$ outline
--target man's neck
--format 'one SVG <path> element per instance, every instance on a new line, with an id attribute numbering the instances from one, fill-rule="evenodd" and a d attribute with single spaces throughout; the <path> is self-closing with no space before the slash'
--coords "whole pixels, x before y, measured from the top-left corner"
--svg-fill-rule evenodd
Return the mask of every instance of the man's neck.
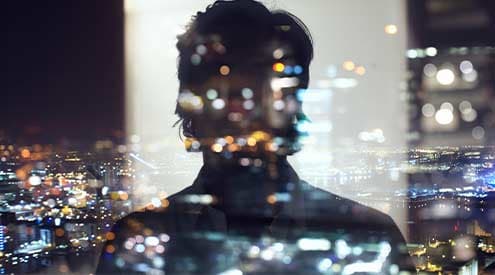
<path id="1" fill-rule="evenodd" d="M 220 208 L 230 207 L 242 209 L 243 208 L 266 206 L 270 204 L 270 195 L 279 192 L 284 192 L 288 183 L 298 180 L 297 176 L 289 165 L 285 156 L 261 156 L 249 158 L 241 158 L 221 159 L 224 157 L 217 155 L 204 154 L 204 164 L 199 176 L 205 192 L 216 197 Z"/>

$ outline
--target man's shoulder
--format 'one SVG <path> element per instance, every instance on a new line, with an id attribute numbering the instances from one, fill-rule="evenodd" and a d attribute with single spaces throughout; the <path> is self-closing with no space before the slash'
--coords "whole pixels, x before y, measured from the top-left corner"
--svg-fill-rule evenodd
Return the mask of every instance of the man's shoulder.
<path id="1" fill-rule="evenodd" d="M 128 214 L 116 222 L 112 230 L 117 232 L 122 231 L 134 231 L 138 232 L 143 230 L 143 228 L 150 227 L 154 228 L 161 227 L 166 224 L 168 220 L 175 219 L 179 210 L 184 210 L 179 206 L 181 205 L 185 207 L 188 203 L 184 202 L 188 195 L 196 194 L 196 189 L 192 186 L 188 186 L 182 190 L 168 197 L 160 199 L 160 205 L 149 207 L 150 205 L 140 208 Z"/>
<path id="2" fill-rule="evenodd" d="M 390 216 L 382 212 L 353 200 L 337 195 L 333 193 L 314 186 L 306 182 L 302 181 L 301 188 L 303 190 L 305 207 L 308 209 L 309 213 L 314 212 L 314 213 L 332 217 L 332 218 L 341 222 L 359 223 L 389 227 L 395 227 L 396 225 Z"/>

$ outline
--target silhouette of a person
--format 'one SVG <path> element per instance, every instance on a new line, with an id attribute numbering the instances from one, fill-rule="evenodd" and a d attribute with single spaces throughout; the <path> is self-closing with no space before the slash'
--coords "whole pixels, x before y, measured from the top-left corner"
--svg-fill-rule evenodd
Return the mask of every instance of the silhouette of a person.
<path id="1" fill-rule="evenodd" d="M 261 3 L 251 0 L 217 1 L 195 16 L 184 34 L 178 37 L 177 47 L 179 51 L 178 75 L 180 87 L 176 110 L 188 150 L 202 152 L 204 163 L 193 185 L 166 199 L 166 207 L 132 213 L 116 223 L 102 253 L 97 273 L 216 274 L 227 272 L 234 274 L 293 274 L 322 272 L 321 260 L 352 262 L 344 250 L 351 244 L 374 243 L 377 247 L 377 255 L 362 255 L 362 262 L 383 266 L 395 265 L 400 269 L 408 268 L 409 263 L 403 238 L 391 218 L 375 210 L 316 188 L 300 180 L 287 161 L 287 156 L 300 150 L 298 124 L 305 119 L 301 106 L 300 95 L 309 85 L 309 66 L 313 56 L 312 39 L 305 25 L 296 16 L 284 11 L 270 11 Z M 337 258 L 331 258 L 332 245 L 341 250 Z"/>

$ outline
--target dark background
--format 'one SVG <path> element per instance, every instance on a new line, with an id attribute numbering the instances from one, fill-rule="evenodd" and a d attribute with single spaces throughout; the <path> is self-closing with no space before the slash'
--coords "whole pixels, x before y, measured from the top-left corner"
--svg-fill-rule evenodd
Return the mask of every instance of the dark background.
<path id="1" fill-rule="evenodd" d="M 1 57 L 4 71 L 1 75 L 2 91 L 0 110 L 0 138 L 13 140 L 22 143 L 40 142 L 45 143 L 55 143 L 63 139 L 90 142 L 98 138 L 120 135 L 124 126 L 124 26 L 123 1 L 108 0 L 102 1 L 96 0 L 63 1 L 5 1 L 2 5 L 2 16 L 6 30 L 6 36 L 2 43 L 5 47 Z"/>
<path id="2" fill-rule="evenodd" d="M 124 127 L 124 11 L 122 0 L 73 0 L 19 1 L 15 0 L 2 2 L 2 27 L 4 36 L 0 58 L 2 62 L 0 114 L 0 140 L 27 144 L 36 143 L 57 143 L 61 140 L 81 141 L 90 143 L 97 139 L 122 136 Z M 495 46 L 495 1 L 483 0 L 408 0 L 409 48 L 435 46 L 440 50 L 458 46 Z"/>

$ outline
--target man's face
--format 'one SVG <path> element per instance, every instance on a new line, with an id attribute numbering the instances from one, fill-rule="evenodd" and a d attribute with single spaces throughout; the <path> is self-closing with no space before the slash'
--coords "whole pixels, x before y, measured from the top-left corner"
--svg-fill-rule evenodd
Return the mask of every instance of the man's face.
<path id="1" fill-rule="evenodd" d="M 214 46 L 207 43 L 198 45 L 197 52 L 191 60 L 195 62 L 193 69 L 200 80 L 183 87 L 179 96 L 179 106 L 188 111 L 193 119 L 194 135 L 203 148 L 220 151 L 219 143 L 222 147 L 238 143 L 240 146 L 229 146 L 233 150 L 242 150 L 245 146 L 249 148 L 249 144 L 255 144 L 256 150 L 276 150 L 289 140 L 293 141 L 296 135 L 294 127 L 295 115 L 301 111 L 301 103 L 297 97 L 300 81 L 298 77 L 302 72 L 302 67 L 296 63 L 291 56 L 290 47 L 273 42 L 244 52 L 229 53 L 228 47 L 223 54 L 216 53 Z"/>

